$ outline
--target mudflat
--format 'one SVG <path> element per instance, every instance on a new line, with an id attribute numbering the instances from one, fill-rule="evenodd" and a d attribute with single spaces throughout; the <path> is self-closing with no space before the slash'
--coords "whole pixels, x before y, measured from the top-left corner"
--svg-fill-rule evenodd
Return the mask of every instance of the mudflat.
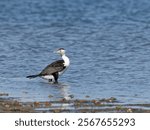
<path id="1" fill-rule="evenodd" d="M 122 104 L 118 102 L 116 98 L 112 97 L 111 98 L 105 99 L 96 99 L 90 100 L 86 99 L 70 100 L 62 99 L 58 101 L 54 101 L 38 102 L 20 102 L 14 99 L 8 99 L 10 98 L 4 99 L 5 98 L 0 98 L 0 112 L 3 113 L 30 113 L 34 112 L 39 113 L 79 113 L 149 113 L 150 111 L 150 104 Z"/>

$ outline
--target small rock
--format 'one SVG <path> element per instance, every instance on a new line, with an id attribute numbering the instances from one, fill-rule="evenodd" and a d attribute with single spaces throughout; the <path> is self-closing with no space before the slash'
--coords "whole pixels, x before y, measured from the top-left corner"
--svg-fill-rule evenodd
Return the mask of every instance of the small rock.
<path id="1" fill-rule="evenodd" d="M 51 98 L 54 96 L 50 95 L 47 97 Z"/>
<path id="2" fill-rule="evenodd" d="M 93 102 L 95 106 L 100 106 L 101 104 L 101 102 L 96 100 L 93 101 Z"/>
<path id="3" fill-rule="evenodd" d="M 0 96 L 9 96 L 9 94 L 7 93 L 0 93 Z"/>
<path id="4" fill-rule="evenodd" d="M 132 113 L 133 112 L 131 108 L 128 108 L 127 111 L 128 113 Z"/>
<path id="5" fill-rule="evenodd" d="M 122 106 L 116 106 L 116 110 L 121 110 L 122 108 Z"/>
<path id="6" fill-rule="evenodd" d="M 91 96 L 87 95 L 84 97 L 88 98 Z"/>
<path id="7" fill-rule="evenodd" d="M 74 95 L 70 95 L 67 97 L 74 98 Z"/>
<path id="8" fill-rule="evenodd" d="M 48 107 L 52 105 L 50 102 L 45 102 L 45 106 Z"/>
<path id="9" fill-rule="evenodd" d="M 56 109 L 52 111 L 55 113 L 60 113 L 62 111 L 60 109 Z"/>
<path id="10" fill-rule="evenodd" d="M 34 102 L 34 106 L 37 107 L 41 104 L 38 102 Z"/>
<path id="11" fill-rule="evenodd" d="M 8 108 L 11 106 L 7 104 L 6 103 L 5 107 Z"/>

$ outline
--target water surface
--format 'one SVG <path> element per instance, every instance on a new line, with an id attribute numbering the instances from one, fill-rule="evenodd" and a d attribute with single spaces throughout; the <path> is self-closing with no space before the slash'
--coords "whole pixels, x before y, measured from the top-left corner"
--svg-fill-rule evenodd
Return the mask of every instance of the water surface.
<path id="1" fill-rule="evenodd" d="M 115 97 L 120 103 L 150 103 L 150 21 L 150 1 L 146 0 L 128 0 L 124 1 L 120 0 L 44 0 L 18 0 L 1 0 L 0 3 L 0 93 L 9 93 L 9 97 L 15 98 L 23 102 L 30 101 L 43 101 L 58 100 L 62 98 L 66 98 L 83 99 L 89 97 L 89 99 L 97 99 Z M 71 61 L 70 67 L 60 79 L 58 85 L 50 84 L 39 78 L 31 80 L 25 78 L 27 75 L 39 73 L 45 66 L 60 57 L 52 53 L 55 49 L 63 47 L 67 50 L 67 54 Z"/>

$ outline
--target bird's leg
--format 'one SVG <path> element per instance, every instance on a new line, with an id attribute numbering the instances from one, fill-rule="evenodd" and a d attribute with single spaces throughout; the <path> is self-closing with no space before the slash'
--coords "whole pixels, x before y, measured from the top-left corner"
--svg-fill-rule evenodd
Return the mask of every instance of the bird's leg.
<path id="1" fill-rule="evenodd" d="M 57 72 L 53 74 L 55 81 L 55 83 L 58 83 L 58 76 L 59 78 L 58 72 Z"/>

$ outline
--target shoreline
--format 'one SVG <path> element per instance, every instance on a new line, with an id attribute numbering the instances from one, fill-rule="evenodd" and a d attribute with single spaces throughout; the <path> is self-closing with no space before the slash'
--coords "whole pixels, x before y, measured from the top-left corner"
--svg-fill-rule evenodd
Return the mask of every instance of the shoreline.
<path id="1" fill-rule="evenodd" d="M 150 113 L 150 104 L 122 104 L 118 103 L 116 98 L 112 97 L 107 99 L 93 100 L 87 100 L 83 99 L 71 100 L 62 99 L 58 101 L 54 101 L 36 102 L 20 102 L 14 99 L 2 98 L 0 98 L 0 113 Z"/>

